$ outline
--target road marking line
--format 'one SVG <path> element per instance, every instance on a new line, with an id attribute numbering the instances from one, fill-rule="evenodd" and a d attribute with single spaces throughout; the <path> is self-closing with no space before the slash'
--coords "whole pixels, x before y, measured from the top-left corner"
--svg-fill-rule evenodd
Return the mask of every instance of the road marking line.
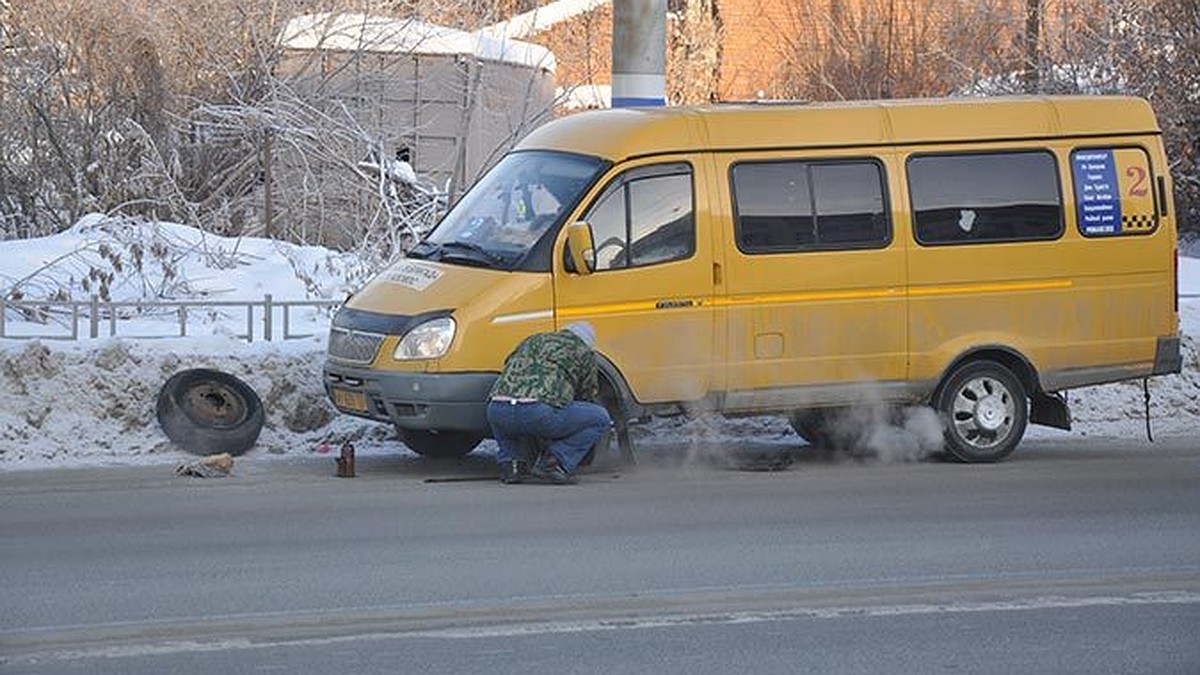
<path id="1" fill-rule="evenodd" d="M 608 630 L 627 630 L 709 624 L 740 624 L 807 619 L 823 620 L 853 618 L 893 617 L 915 615 L 1026 611 L 1116 606 L 1200 604 L 1200 593 L 1188 591 L 1162 591 L 1121 596 L 1071 597 L 1056 596 L 1004 601 L 898 605 L 803 608 L 762 612 L 738 612 L 587 621 L 551 622 L 543 624 L 444 629 L 411 633 L 414 637 L 474 638 L 586 632 Z"/>
<path id="2" fill-rule="evenodd" d="M 799 607 L 782 610 L 697 613 L 588 620 L 549 621 L 532 623 L 518 622 L 487 626 L 366 632 L 316 637 L 281 637 L 274 626 L 263 631 L 277 636 L 218 638 L 210 640 L 171 640 L 50 650 L 0 657 L 0 665 L 32 665 L 55 661 L 128 658 L 282 647 L 304 647 L 356 642 L 421 638 L 459 639 L 477 639 L 624 630 L 638 630 L 705 625 L 729 625 L 798 620 L 828 620 L 925 615 L 1025 611 L 1125 606 L 1200 604 L 1200 592 L 1184 590 L 1166 590 L 1123 595 L 1104 595 L 1079 597 L 1047 596 L 995 601 L 902 604 L 866 606 Z"/>

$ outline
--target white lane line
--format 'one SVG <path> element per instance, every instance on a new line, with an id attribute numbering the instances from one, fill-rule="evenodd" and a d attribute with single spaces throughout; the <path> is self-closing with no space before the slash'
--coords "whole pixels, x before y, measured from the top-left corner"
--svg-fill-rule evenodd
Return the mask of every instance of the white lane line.
<path id="1" fill-rule="evenodd" d="M 474 627 L 459 627 L 425 630 L 371 631 L 346 635 L 289 638 L 285 637 L 217 638 L 210 640 L 176 640 L 51 650 L 0 658 L 0 665 L 30 665 L 55 661 L 126 658 L 282 647 L 308 647 L 354 642 L 420 638 L 473 639 L 681 627 L 701 625 L 727 625 L 802 620 L 829 620 L 920 615 L 1028 611 L 1125 606 L 1200 604 L 1200 591 L 1169 590 L 1121 595 L 1105 595 L 1085 597 L 1047 596 L 1019 599 L 977 602 L 921 603 L 871 606 L 803 607 L 781 610 L 702 613 L 602 619 L 513 623 Z"/>
<path id="2" fill-rule="evenodd" d="M 586 621 L 548 622 L 542 624 L 443 629 L 410 633 L 411 636 L 453 638 L 507 637 L 526 635 L 585 632 L 607 630 L 625 630 L 708 624 L 739 624 L 806 619 L 822 620 L 871 617 L 893 617 L 915 615 L 1025 611 L 1113 606 L 1200 604 L 1200 593 L 1188 591 L 1161 591 L 1118 596 L 1073 597 L 1055 596 L 1003 601 L 897 605 L 802 608 L 764 612 L 740 612 L 665 616 L 628 619 Z"/>

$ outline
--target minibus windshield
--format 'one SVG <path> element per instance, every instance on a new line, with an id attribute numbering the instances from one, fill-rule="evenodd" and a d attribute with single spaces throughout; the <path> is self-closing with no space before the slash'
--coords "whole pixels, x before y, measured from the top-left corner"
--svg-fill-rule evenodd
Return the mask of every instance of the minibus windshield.
<path id="1" fill-rule="evenodd" d="M 604 165 L 602 160 L 593 157 L 546 151 L 526 151 L 508 154 L 466 193 L 428 236 L 409 252 L 408 257 L 430 259 L 460 264 L 501 269 L 513 269 L 548 230 L 560 222 L 573 207 Z"/>

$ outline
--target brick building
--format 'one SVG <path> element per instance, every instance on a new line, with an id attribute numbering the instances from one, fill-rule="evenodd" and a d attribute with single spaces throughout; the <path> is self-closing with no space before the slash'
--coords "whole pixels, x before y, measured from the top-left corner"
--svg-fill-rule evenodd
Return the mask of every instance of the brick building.
<path id="1" fill-rule="evenodd" d="M 671 102 L 794 97 L 789 79 L 823 56 L 841 51 L 864 53 L 887 51 L 880 58 L 912 61 L 932 50 L 971 47 L 990 60 L 972 65 L 982 70 L 1001 71 L 1019 61 L 1026 24 L 1026 0 L 668 0 L 667 95 Z M 502 25 L 510 37 L 532 41 L 550 48 L 557 56 L 559 85 L 565 87 L 607 86 L 610 82 L 612 9 L 611 0 L 559 0 Z M 1071 29 L 1072 18 L 1089 0 L 1042 0 L 1040 29 L 1044 43 Z M 936 32 L 938 40 L 957 40 L 957 44 L 929 44 Z"/>

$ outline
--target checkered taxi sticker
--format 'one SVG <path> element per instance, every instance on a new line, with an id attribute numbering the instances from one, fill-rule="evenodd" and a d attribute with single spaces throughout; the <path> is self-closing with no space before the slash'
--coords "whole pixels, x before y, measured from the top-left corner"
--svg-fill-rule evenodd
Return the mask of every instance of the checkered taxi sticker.
<path id="1" fill-rule="evenodd" d="M 1153 179 L 1147 154 L 1138 148 L 1076 150 L 1072 154 L 1072 163 L 1077 225 L 1085 236 L 1107 236 L 1125 234 L 1139 234 L 1153 232 L 1157 225 L 1157 215 L 1154 202 Z"/>

